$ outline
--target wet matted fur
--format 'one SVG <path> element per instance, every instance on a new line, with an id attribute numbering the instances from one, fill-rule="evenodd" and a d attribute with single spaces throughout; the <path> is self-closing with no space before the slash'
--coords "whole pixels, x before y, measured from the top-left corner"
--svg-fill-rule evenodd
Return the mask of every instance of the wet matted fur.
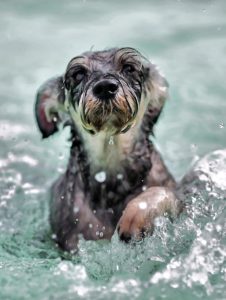
<path id="1" fill-rule="evenodd" d="M 168 84 L 157 68 L 135 49 L 126 47 L 107 50 L 86 52 L 71 59 L 63 75 L 49 80 L 42 85 L 38 92 L 35 106 L 38 125 L 44 138 L 49 136 L 58 130 L 59 123 L 63 122 L 71 127 L 71 146 L 70 157 L 66 172 L 53 184 L 50 211 L 50 222 L 58 244 L 64 249 L 71 251 L 76 250 L 79 234 L 83 235 L 85 239 L 110 239 L 117 226 L 120 240 L 128 241 L 132 238 L 139 239 L 153 231 L 154 218 L 167 212 L 176 216 L 180 210 L 180 205 L 173 192 L 175 182 L 152 143 L 153 126 L 157 121 L 168 95 Z"/>

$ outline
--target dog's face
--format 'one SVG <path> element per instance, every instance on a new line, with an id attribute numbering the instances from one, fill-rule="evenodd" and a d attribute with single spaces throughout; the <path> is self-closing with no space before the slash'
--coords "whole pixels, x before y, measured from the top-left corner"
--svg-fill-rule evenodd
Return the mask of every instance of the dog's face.
<path id="1" fill-rule="evenodd" d="M 114 48 L 106 51 L 86 52 L 80 56 L 73 58 L 68 65 L 65 74 L 62 76 L 50 79 L 43 84 L 40 88 L 37 95 L 35 108 L 38 125 L 42 133 L 43 137 L 48 137 L 57 131 L 59 123 L 64 119 L 70 123 L 72 119 L 76 126 L 82 127 L 91 134 L 103 131 L 107 132 L 111 135 L 123 133 L 127 131 L 137 122 L 139 123 L 142 119 L 147 107 L 151 110 L 148 119 L 148 124 L 150 131 L 157 120 L 162 108 L 167 95 L 168 86 L 166 80 L 161 76 L 156 67 L 141 55 L 136 49 L 128 48 Z"/>
<path id="2" fill-rule="evenodd" d="M 67 67 L 64 79 L 68 102 L 68 106 L 72 119 L 77 119 L 79 118 L 85 130 L 92 134 L 102 131 L 106 131 L 112 134 L 116 134 L 126 132 L 133 124 L 140 106 L 142 91 L 145 74 L 145 68 L 143 63 L 144 59 L 139 52 L 131 48 L 122 48 L 120 49 L 112 49 L 108 51 L 94 52 L 87 52 L 80 56 L 73 58 L 69 63 Z"/>

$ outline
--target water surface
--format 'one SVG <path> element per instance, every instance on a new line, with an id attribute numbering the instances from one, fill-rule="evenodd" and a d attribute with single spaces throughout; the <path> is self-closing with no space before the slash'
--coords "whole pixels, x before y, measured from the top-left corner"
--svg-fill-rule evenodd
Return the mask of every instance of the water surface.
<path id="1" fill-rule="evenodd" d="M 137 48 L 158 65 L 170 83 L 170 97 L 160 121 L 155 130 L 156 143 L 172 173 L 178 179 L 187 171 L 194 160 L 213 150 L 226 147 L 226 99 L 225 73 L 226 67 L 226 1 L 106 1 L 102 0 L 72 1 L 24 1 L 9 0 L 0 2 L 0 59 L 1 63 L 0 74 L 0 293 L 0 299 L 183 299 L 225 299 L 226 261 L 225 195 L 212 188 L 191 199 L 193 206 L 189 215 L 183 215 L 173 224 L 163 218 L 158 220 L 154 236 L 135 247 L 128 247 L 120 243 L 115 235 L 111 243 L 80 241 L 80 256 L 69 259 L 65 253 L 64 258 L 52 241 L 48 223 L 48 193 L 51 183 L 64 171 L 70 145 L 67 141 L 68 134 L 67 130 L 48 140 L 42 141 L 34 121 L 33 106 L 36 89 L 43 81 L 52 76 L 63 73 L 70 58 L 90 48 L 95 50 L 116 46 L 131 46 Z"/>

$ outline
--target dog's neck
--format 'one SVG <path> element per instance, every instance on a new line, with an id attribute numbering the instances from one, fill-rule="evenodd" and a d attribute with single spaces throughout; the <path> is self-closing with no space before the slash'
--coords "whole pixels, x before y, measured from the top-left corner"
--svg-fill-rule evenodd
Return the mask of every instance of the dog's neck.
<path id="1" fill-rule="evenodd" d="M 137 135 L 137 128 L 131 128 L 128 132 L 123 134 L 113 135 L 105 132 L 101 132 L 94 135 L 90 135 L 89 133 L 85 132 L 82 133 L 83 138 L 85 147 L 89 157 L 90 163 L 91 172 L 97 172 L 102 170 L 104 171 L 115 172 L 119 169 L 120 163 L 131 151 Z"/>

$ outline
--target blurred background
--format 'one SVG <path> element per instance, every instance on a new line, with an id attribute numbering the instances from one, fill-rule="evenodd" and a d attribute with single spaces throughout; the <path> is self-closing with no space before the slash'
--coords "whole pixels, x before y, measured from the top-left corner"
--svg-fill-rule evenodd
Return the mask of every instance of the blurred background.
<path id="1" fill-rule="evenodd" d="M 35 142 L 38 148 L 45 148 L 45 143 L 41 143 L 34 121 L 33 108 L 35 93 L 42 82 L 52 76 L 63 73 L 70 58 L 90 49 L 99 50 L 116 46 L 129 46 L 137 48 L 160 67 L 170 84 L 170 97 L 161 120 L 156 128 L 156 138 L 160 149 L 174 175 L 179 178 L 186 172 L 194 154 L 201 155 L 215 149 L 226 146 L 225 130 L 225 123 L 226 103 L 225 99 L 226 39 L 226 24 L 225 19 L 226 5 L 224 1 L 123 1 L 103 1 L 99 0 L 63 1 L 8 1 L 0 2 L 0 28 L 1 32 L 0 49 L 1 66 L 0 71 L 0 114 L 1 122 L 0 127 L 4 151 L 1 156 L 5 156 L 7 151 L 15 149 L 22 142 L 24 135 L 28 135 L 27 146 L 23 148 L 25 154 L 31 139 Z M 9 149 L 10 139 L 15 139 L 13 148 Z M 58 135 L 54 140 L 60 140 Z"/>
<path id="2" fill-rule="evenodd" d="M 97 50 L 118 46 L 126 46 L 135 47 L 151 60 L 158 65 L 170 84 L 170 96 L 160 120 L 155 129 L 155 141 L 169 168 L 176 178 L 180 179 L 197 157 L 216 149 L 226 147 L 226 86 L 225 82 L 226 60 L 226 1 L 222 0 L 189 1 L 143 0 L 139 1 L 75 0 L 34 1 L 26 0 L 0 0 L 0 234 L 0 278 L 3 287 L 0 293 L 8 299 L 20 290 L 18 297 L 31 299 L 33 287 L 36 292 L 47 294 L 48 285 L 39 290 L 40 282 L 49 281 L 53 274 L 46 269 L 58 268 L 58 253 L 39 236 L 48 229 L 48 191 L 51 184 L 64 170 L 70 145 L 67 141 L 68 134 L 66 130 L 47 140 L 42 141 L 34 120 L 34 101 L 37 88 L 48 78 L 63 73 L 67 63 L 72 57 L 90 49 Z M 59 287 L 52 285 L 52 291 Z M 64 287 L 68 285 L 65 277 Z"/>

